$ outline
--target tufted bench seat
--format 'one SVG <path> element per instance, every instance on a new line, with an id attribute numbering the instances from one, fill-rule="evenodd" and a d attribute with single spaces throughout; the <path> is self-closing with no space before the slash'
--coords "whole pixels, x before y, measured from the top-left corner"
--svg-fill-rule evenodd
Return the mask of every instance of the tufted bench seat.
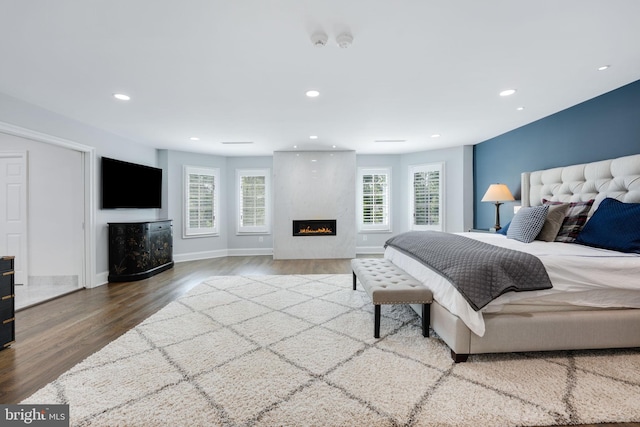
<path id="1" fill-rule="evenodd" d="M 429 337 L 430 306 L 432 299 L 432 292 L 417 280 L 388 260 L 381 258 L 372 259 L 352 259 L 351 264 L 353 275 L 353 290 L 356 290 L 356 283 L 358 279 L 370 297 L 374 305 L 374 337 L 379 339 L 380 327 L 380 304 L 422 304 L 422 332 L 425 337 Z"/>

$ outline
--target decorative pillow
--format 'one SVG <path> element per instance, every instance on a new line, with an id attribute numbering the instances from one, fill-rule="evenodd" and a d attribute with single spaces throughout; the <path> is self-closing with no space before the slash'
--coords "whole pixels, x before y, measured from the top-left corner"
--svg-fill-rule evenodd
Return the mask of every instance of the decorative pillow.
<path id="1" fill-rule="evenodd" d="M 624 203 L 612 198 L 606 198 L 600 204 L 580 233 L 575 241 L 580 244 L 629 253 L 640 253 L 640 203 Z"/>
<path id="2" fill-rule="evenodd" d="M 508 222 L 508 223 L 497 231 L 496 232 L 497 234 L 501 234 L 506 236 L 507 234 L 507 232 L 510 226 L 510 222 Z"/>
<path id="3" fill-rule="evenodd" d="M 558 205 L 549 205 L 549 210 L 541 231 L 536 237 L 536 240 L 540 240 L 550 242 L 554 241 L 562 225 L 569 208 L 569 204 L 562 204 Z"/>
<path id="4" fill-rule="evenodd" d="M 549 209 L 549 205 L 542 205 L 544 206 L 526 207 L 521 208 L 513 218 L 507 232 L 507 238 L 517 240 L 526 243 L 532 242 L 539 233 L 542 228 Z"/>
<path id="5" fill-rule="evenodd" d="M 588 213 L 593 205 L 594 199 L 583 202 L 575 202 L 569 203 L 569 207 L 564 220 L 554 241 L 561 242 L 574 242 L 588 218 Z M 543 205 L 560 205 L 564 203 L 560 202 L 550 201 L 543 199 Z"/>

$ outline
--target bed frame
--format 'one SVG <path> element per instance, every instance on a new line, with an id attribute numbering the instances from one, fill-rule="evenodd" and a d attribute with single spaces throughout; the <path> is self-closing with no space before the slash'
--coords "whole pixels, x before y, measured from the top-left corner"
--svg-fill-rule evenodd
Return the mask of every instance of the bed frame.
<path id="1" fill-rule="evenodd" d="M 515 314 L 499 313 L 484 315 L 486 331 L 483 337 L 476 335 L 456 316 L 434 301 L 431 306 L 430 321 L 433 329 L 451 349 L 451 355 L 455 362 L 465 362 L 470 354 L 513 352 L 617 348 L 640 347 L 640 309 L 587 309 L 583 310 L 519 313 Z M 595 199 L 590 215 L 604 198 L 612 197 L 624 202 L 640 203 L 640 154 L 608 160 L 526 173 L 521 175 L 521 206 L 540 206 L 543 198 L 554 201 L 571 202 Z"/>

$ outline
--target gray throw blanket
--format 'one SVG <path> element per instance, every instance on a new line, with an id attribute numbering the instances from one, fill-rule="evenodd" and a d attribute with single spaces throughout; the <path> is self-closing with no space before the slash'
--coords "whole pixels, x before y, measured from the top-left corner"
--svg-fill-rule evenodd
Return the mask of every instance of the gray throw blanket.
<path id="1" fill-rule="evenodd" d="M 510 291 L 516 292 L 548 289 L 553 286 L 541 261 L 533 255 L 514 250 L 503 248 L 462 236 L 448 233 L 431 231 L 414 231 L 400 234 L 387 240 L 385 247 L 390 246 L 421 262 L 425 265 L 448 279 L 470 304 L 473 309 L 477 311 L 499 296 Z"/>

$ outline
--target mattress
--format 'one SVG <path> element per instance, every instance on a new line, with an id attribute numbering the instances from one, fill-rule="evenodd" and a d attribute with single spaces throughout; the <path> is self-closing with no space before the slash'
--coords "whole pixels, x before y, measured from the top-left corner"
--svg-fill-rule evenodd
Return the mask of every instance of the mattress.
<path id="1" fill-rule="evenodd" d="M 548 290 L 521 292 L 509 292 L 500 296 L 482 309 L 476 312 L 448 280 L 416 260 L 390 247 L 385 250 L 385 257 L 423 283 L 433 292 L 434 299 L 453 314 L 457 316 L 477 335 L 483 336 L 485 331 L 483 313 L 542 311 L 556 311 L 564 309 L 573 310 L 583 307 L 594 308 L 640 308 L 640 254 L 629 254 L 568 243 L 536 241 L 529 243 L 522 243 L 499 234 L 470 232 L 458 234 L 498 246 L 529 253 L 539 258 L 545 267 L 554 288 Z"/>

